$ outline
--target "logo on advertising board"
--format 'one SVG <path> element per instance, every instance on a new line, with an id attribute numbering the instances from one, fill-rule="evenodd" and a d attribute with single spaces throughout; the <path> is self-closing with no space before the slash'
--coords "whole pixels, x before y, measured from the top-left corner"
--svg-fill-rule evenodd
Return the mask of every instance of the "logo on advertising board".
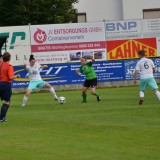
<path id="1" fill-rule="evenodd" d="M 37 30 L 34 34 L 34 38 L 35 42 L 39 43 L 40 44 L 44 43 L 45 42 L 47 38 L 47 34 L 45 33 L 46 32 L 40 29 L 38 27 Z"/>
<path id="2" fill-rule="evenodd" d="M 139 39 L 121 40 L 108 41 L 106 42 L 107 44 L 108 60 L 112 60 L 127 59 L 131 59 L 138 58 L 137 53 L 140 50 L 144 50 L 146 53 L 148 58 L 149 57 L 157 57 L 157 51 L 156 38 L 147 38 L 143 39 Z"/>
<path id="3" fill-rule="evenodd" d="M 107 32 L 120 31 L 118 32 L 123 31 L 130 31 L 134 30 L 137 26 L 137 22 L 135 21 L 130 21 L 128 22 L 110 22 L 108 23 L 107 21 L 106 26 L 106 30 Z"/>
<path id="4" fill-rule="evenodd" d="M 158 73 L 159 72 L 160 74 L 160 58 L 156 58 L 158 59 L 155 59 L 155 65 Z"/>
<path id="5" fill-rule="evenodd" d="M 125 70 L 126 80 L 133 80 L 133 79 L 134 75 L 133 77 L 135 70 L 136 65 L 138 61 L 139 60 L 127 60 L 123 63 L 125 63 Z M 139 76 L 138 74 L 138 78 L 139 80 Z"/>
<path id="6" fill-rule="evenodd" d="M 48 65 L 48 68 L 44 69 L 42 69 L 40 70 L 40 74 L 42 78 L 42 80 L 44 80 L 51 84 L 62 84 L 66 83 L 67 79 L 65 78 L 64 73 L 68 71 L 69 67 L 66 65 Z M 28 76 L 28 72 L 24 69 L 22 69 L 22 66 L 16 66 L 14 67 L 15 73 L 16 74 L 20 74 L 21 78 L 16 78 L 18 79 L 13 80 L 13 88 L 23 87 L 27 87 L 28 84 L 30 80 Z"/>
<path id="7" fill-rule="evenodd" d="M 77 71 L 80 67 L 81 65 L 80 61 L 79 63 L 63 64 L 48 64 L 48 68 L 44 69 L 41 70 L 40 73 L 41 76 L 43 80 L 44 80 L 52 85 L 72 84 L 79 84 L 83 83 L 85 79 L 85 75 L 83 73 L 80 77 L 76 75 L 76 69 Z M 114 61 L 110 62 L 108 61 L 104 61 L 102 62 L 95 62 L 93 65 L 94 68 L 99 82 L 104 82 L 118 80 L 124 80 L 125 76 L 124 67 L 124 62 L 122 61 Z M 29 80 L 27 71 L 21 66 L 16 66 L 14 67 L 15 73 L 16 73 L 20 74 L 22 78 L 16 79 L 12 81 L 13 88 L 18 88 L 27 87 L 29 83 Z"/>
<path id="8" fill-rule="evenodd" d="M 142 31 L 141 20 L 128 20 L 126 21 L 107 21 L 105 24 L 106 34 L 106 38 L 111 40 L 114 39 L 121 39 L 136 38 L 140 38 L 142 33 Z"/>
<path id="9" fill-rule="evenodd" d="M 124 60 L 125 66 L 125 72 L 126 76 L 125 79 L 128 80 L 133 80 L 134 76 L 134 72 L 136 67 L 136 65 L 139 60 L 126 60 L 125 62 Z M 155 78 L 159 78 L 160 76 L 160 58 L 151 58 L 151 59 L 155 65 L 156 66 L 156 70 L 157 70 L 154 74 L 154 75 Z M 137 79 L 141 78 L 140 77 L 139 73 Z M 140 74 L 140 71 L 139 72 Z"/>

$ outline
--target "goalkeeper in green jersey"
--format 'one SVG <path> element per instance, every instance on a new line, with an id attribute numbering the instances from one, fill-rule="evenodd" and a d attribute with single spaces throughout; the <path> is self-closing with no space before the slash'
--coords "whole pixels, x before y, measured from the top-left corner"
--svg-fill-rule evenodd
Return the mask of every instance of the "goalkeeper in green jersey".
<path id="1" fill-rule="evenodd" d="M 86 80 L 84 82 L 82 90 L 82 95 L 83 99 L 82 103 L 87 103 L 87 95 L 86 93 L 88 88 L 90 88 L 90 91 L 92 95 L 96 96 L 98 103 L 100 100 L 100 98 L 99 93 L 96 92 L 97 80 L 97 79 L 93 66 L 92 68 L 92 64 L 93 64 L 95 60 L 93 59 L 92 58 L 90 62 L 87 62 L 85 58 L 81 58 L 81 60 L 80 60 L 82 65 L 79 69 L 79 70 L 76 71 L 76 74 L 79 76 L 81 76 L 81 74 L 85 74 L 86 78 Z"/>

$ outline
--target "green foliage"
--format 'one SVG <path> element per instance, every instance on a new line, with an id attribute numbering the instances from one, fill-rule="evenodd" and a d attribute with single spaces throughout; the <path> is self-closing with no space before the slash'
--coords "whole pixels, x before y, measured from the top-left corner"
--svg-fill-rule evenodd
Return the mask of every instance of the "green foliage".
<path id="1" fill-rule="evenodd" d="M 63 23 L 67 23 L 72 22 L 75 18 L 77 11 L 73 6 L 73 4 L 78 2 L 78 0 L 0 0 L 0 26 L 8 26 L 23 25 L 27 25 L 28 23 L 35 24 L 48 24 Z"/>
<path id="2" fill-rule="evenodd" d="M 57 92 L 57 95 L 66 97 L 66 103 L 62 105 L 57 103 L 49 92 L 35 93 L 31 95 L 25 108 L 20 107 L 23 96 L 22 94 L 13 95 L 11 104 L 7 116 L 8 122 L 4 123 L 0 123 L 0 147 L 0 159 L 5 160 L 160 160 L 160 108 L 160 104 L 152 90 L 147 90 L 145 93 L 145 100 L 142 106 L 138 105 L 138 87 L 125 87 L 123 88 L 112 88 L 96 89 L 101 95 L 102 101 L 98 103 L 95 96 L 91 95 L 88 90 L 88 103 L 82 104 L 81 90 L 73 91 L 63 91 Z"/>

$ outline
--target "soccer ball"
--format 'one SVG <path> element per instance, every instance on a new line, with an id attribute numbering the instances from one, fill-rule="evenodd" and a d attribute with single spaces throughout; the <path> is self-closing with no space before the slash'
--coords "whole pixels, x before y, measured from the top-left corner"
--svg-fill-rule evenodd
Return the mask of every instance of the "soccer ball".
<path id="1" fill-rule="evenodd" d="M 65 97 L 61 97 L 63 96 L 59 97 L 59 100 L 58 100 L 60 104 L 66 103 L 64 102 L 66 101 Z"/>

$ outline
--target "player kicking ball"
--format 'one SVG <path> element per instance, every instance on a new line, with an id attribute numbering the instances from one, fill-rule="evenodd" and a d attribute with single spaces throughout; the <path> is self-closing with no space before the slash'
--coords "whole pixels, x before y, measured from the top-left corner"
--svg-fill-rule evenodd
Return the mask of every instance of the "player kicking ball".
<path id="1" fill-rule="evenodd" d="M 91 59 L 91 61 L 87 63 L 86 59 L 85 58 L 81 58 L 81 68 L 80 66 L 79 70 L 76 71 L 76 74 L 79 76 L 81 76 L 81 74 L 85 74 L 86 75 L 86 79 L 83 85 L 82 91 L 82 95 L 83 99 L 82 103 L 87 103 L 87 95 L 86 93 L 88 88 L 90 88 L 90 91 L 92 95 L 96 96 L 98 102 L 100 101 L 100 97 L 98 92 L 96 92 L 97 80 L 97 78 L 94 70 L 92 66 L 92 64 L 93 64 L 95 60 L 93 59 Z"/>
<path id="2" fill-rule="evenodd" d="M 46 68 L 49 66 L 45 65 L 41 65 L 37 63 L 36 63 L 35 59 L 33 55 L 30 55 L 29 64 L 30 65 L 25 64 L 24 66 L 27 71 L 28 71 L 30 80 L 29 85 L 26 91 L 26 95 L 25 93 L 22 104 L 22 107 L 26 107 L 25 106 L 31 93 L 32 92 L 36 90 L 36 88 L 45 88 L 49 89 L 49 90 L 55 99 L 56 100 L 58 100 L 58 98 L 53 87 L 48 83 L 42 80 L 41 76 L 40 75 L 40 69 L 42 68 Z"/>
<path id="3" fill-rule="evenodd" d="M 155 66 L 152 60 L 151 60 L 147 58 L 145 58 L 146 54 L 145 56 L 145 51 L 141 50 L 138 53 L 138 55 L 140 59 L 137 64 L 136 67 L 134 74 L 134 84 L 136 84 L 136 80 L 139 70 L 140 72 L 140 97 L 139 104 L 142 105 L 144 100 L 144 93 L 146 89 L 147 86 L 149 86 L 155 93 L 158 99 L 160 100 L 160 92 L 158 91 L 158 87 L 153 75 L 155 72 Z"/>

